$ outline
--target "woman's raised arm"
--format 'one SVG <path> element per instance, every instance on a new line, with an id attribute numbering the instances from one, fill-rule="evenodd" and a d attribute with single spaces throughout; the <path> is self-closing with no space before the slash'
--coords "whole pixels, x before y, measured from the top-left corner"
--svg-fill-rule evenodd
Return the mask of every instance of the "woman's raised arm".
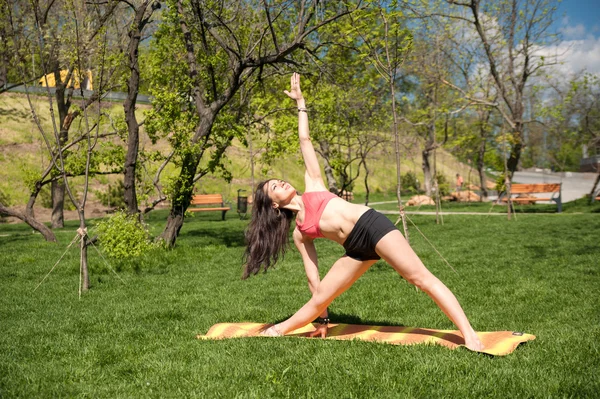
<path id="1" fill-rule="evenodd" d="M 308 116 L 308 111 L 306 107 L 305 101 L 300 88 L 300 75 L 294 72 L 291 78 L 291 86 L 290 91 L 285 90 L 284 93 L 296 102 L 298 110 L 298 129 L 300 146 L 304 161 L 306 170 L 305 179 L 306 191 L 312 191 L 318 188 L 325 188 L 318 159 L 309 135 Z"/>

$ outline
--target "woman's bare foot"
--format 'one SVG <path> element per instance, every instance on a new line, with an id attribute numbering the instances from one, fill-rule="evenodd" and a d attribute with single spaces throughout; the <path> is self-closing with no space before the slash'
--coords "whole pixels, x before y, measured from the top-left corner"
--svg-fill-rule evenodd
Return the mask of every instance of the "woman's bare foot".
<path id="1" fill-rule="evenodd" d="M 482 351 L 484 348 L 484 346 L 475 332 L 472 333 L 467 336 L 465 336 L 465 346 L 469 349 L 473 351 Z"/>

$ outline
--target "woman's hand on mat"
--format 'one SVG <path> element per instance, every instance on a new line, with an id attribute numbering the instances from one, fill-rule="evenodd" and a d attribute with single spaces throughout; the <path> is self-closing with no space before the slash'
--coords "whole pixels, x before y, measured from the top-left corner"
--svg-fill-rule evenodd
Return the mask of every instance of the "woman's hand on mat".
<path id="1" fill-rule="evenodd" d="M 287 95 L 292 99 L 297 101 L 303 99 L 303 96 L 300 87 L 300 75 L 297 73 L 293 73 L 291 79 L 291 86 L 290 91 L 284 90 L 284 93 Z"/>
<path id="2" fill-rule="evenodd" d="M 327 335 L 328 330 L 328 326 L 325 324 L 319 324 L 316 328 L 316 330 L 308 334 L 309 337 L 316 337 L 325 338 Z"/>
<path id="3" fill-rule="evenodd" d="M 274 325 L 263 331 L 259 334 L 263 336 L 275 337 L 279 336 L 283 336 L 283 334 L 278 330 L 277 329 L 275 325 Z"/>

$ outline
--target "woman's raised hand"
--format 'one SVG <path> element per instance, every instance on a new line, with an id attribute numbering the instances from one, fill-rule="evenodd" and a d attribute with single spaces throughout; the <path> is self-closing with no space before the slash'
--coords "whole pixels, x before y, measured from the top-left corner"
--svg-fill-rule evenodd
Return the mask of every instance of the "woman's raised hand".
<path id="1" fill-rule="evenodd" d="M 292 99 L 297 101 L 303 99 L 303 96 L 300 87 L 300 75 L 297 73 L 293 73 L 291 77 L 291 86 L 290 91 L 284 90 L 284 93 L 290 97 Z"/>

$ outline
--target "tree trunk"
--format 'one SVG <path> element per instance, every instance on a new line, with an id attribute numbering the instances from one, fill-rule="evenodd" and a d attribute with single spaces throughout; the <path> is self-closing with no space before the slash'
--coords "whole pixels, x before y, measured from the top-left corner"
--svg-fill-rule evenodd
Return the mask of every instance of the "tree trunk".
<path id="1" fill-rule="evenodd" d="M 0 30 L 0 39 L 3 43 L 0 43 L 0 93 L 2 93 L 3 89 L 7 85 L 8 81 L 8 66 L 9 62 L 8 55 L 8 40 L 6 34 L 6 30 L 2 27 Z"/>
<path id="2" fill-rule="evenodd" d="M 366 194 L 365 195 L 365 205 L 368 206 L 369 202 L 369 197 L 370 191 L 368 183 L 369 171 L 368 167 L 367 169 L 366 161 L 365 163 L 363 159 L 363 162 L 365 170 L 365 174 L 364 181 Z"/>
<path id="3" fill-rule="evenodd" d="M 70 125 L 69 121 L 65 124 L 70 106 L 70 102 L 65 102 L 65 91 L 67 82 L 61 82 L 60 69 L 57 65 L 54 72 L 56 85 L 55 95 L 59 117 L 59 125 L 60 129 L 58 143 L 61 149 L 68 141 L 68 129 L 67 124 Z M 60 228 L 64 227 L 64 210 L 65 188 L 64 181 L 61 179 L 52 183 L 51 188 L 52 208 L 51 225 L 52 228 Z M 63 159 L 66 159 L 67 154 L 63 153 Z"/>
<path id="4" fill-rule="evenodd" d="M 184 157 L 177 183 L 174 187 L 172 195 L 172 203 L 170 213 L 167 220 L 166 226 L 160 237 L 170 248 L 174 246 L 184 221 L 184 216 L 186 211 L 190 204 L 193 191 L 194 179 L 200 159 L 200 156 L 196 154 L 189 154 Z"/>
<path id="5" fill-rule="evenodd" d="M 0 214 L 3 215 L 15 217 L 21 220 L 26 223 L 35 230 L 42 234 L 45 240 L 51 242 L 57 242 L 56 238 L 54 234 L 47 226 L 42 223 L 38 221 L 30 215 L 9 209 L 0 203 Z"/>
<path id="6" fill-rule="evenodd" d="M 487 177 L 486 177 L 483 165 L 480 165 L 478 161 L 478 163 L 477 168 L 479 176 L 481 191 L 480 202 L 482 202 L 484 198 L 487 199 L 489 195 L 487 188 Z"/>
<path id="7" fill-rule="evenodd" d="M 596 193 L 596 190 L 598 186 L 600 183 L 600 169 L 599 171 L 594 184 L 590 193 L 590 203 L 596 202 L 595 201 Z"/>
<path id="8" fill-rule="evenodd" d="M 128 95 L 124 103 L 125 120 L 128 128 L 127 149 L 124 166 L 124 200 L 129 214 L 135 214 L 139 213 L 136 191 L 136 166 L 139 148 L 139 125 L 135 115 L 136 103 L 139 86 L 139 68 L 137 60 L 138 51 L 137 44 L 133 50 L 132 45 L 136 33 L 131 32 L 132 40 L 130 41 L 129 52 L 131 75 L 128 84 Z M 140 32 L 137 32 L 137 43 L 139 43 Z"/>
<path id="9" fill-rule="evenodd" d="M 425 194 L 430 197 L 432 196 L 432 180 L 433 182 L 432 176 L 430 160 L 431 149 L 427 146 L 422 152 L 422 168 L 424 175 Z"/>
<path id="10" fill-rule="evenodd" d="M 322 158 L 324 159 L 324 170 L 328 186 L 329 191 L 337 195 L 339 194 L 339 189 L 338 189 L 336 180 L 333 173 L 333 170 L 330 165 L 329 160 L 330 154 L 329 147 L 329 143 L 325 140 L 320 140 L 319 144 L 321 151 Z"/>
<path id="11" fill-rule="evenodd" d="M 127 151 L 125 159 L 124 172 L 124 179 L 123 183 L 124 187 L 124 200 L 126 204 L 128 214 L 135 214 L 139 213 L 136 191 L 136 184 L 135 180 L 136 170 L 136 166 L 139 144 L 139 138 L 138 133 L 139 129 L 137 126 L 134 128 L 136 132 L 132 134 L 131 129 L 129 134 L 128 141 Z M 128 124 L 128 129 L 133 128 Z"/>
<path id="12" fill-rule="evenodd" d="M 512 180 L 514 173 L 517 169 L 519 163 L 521 152 L 523 146 L 519 137 L 518 141 L 512 146 L 511 153 L 507 162 L 507 167 L 510 179 Z"/>
<path id="13" fill-rule="evenodd" d="M 487 181 L 484 170 L 484 157 L 486 149 L 486 143 L 485 139 L 483 139 L 479 149 L 477 163 L 477 169 L 479 176 L 481 191 L 481 195 L 480 200 L 488 197 L 487 185 L 486 183 Z"/>
<path id="14" fill-rule="evenodd" d="M 424 149 L 422 152 L 422 167 L 424 175 L 426 195 L 431 197 L 432 193 L 432 181 L 438 176 L 432 176 L 430 160 L 430 156 L 431 152 L 435 150 L 436 146 L 435 144 L 436 140 L 435 135 L 435 116 L 431 121 L 427 127 L 427 138 Z M 434 169 L 434 174 L 437 173 Z"/>
<path id="15" fill-rule="evenodd" d="M 61 178 L 52 182 L 51 186 L 52 212 L 51 217 L 51 227 L 52 229 L 64 227 L 64 214 L 65 192 L 65 185 L 63 179 Z M 61 130 L 60 137 L 60 145 L 64 146 L 68 138 L 68 132 Z M 63 158 L 66 158 L 66 154 L 63 153 Z"/>
<path id="16" fill-rule="evenodd" d="M 252 135 L 249 131 L 247 137 L 250 164 L 251 178 L 251 186 L 250 195 L 252 196 L 254 195 L 255 185 L 255 174 L 254 155 L 253 146 Z"/>
<path id="17" fill-rule="evenodd" d="M 81 281 L 80 286 L 81 292 L 85 292 L 89 291 L 90 285 L 88 267 L 87 259 L 88 261 L 87 253 L 88 239 L 85 222 L 85 218 L 82 209 L 79 213 L 80 223 L 80 227 L 78 233 L 82 234 L 80 245 L 80 275 Z"/>
<path id="18" fill-rule="evenodd" d="M 81 274 L 82 284 L 81 288 L 83 292 L 87 292 L 89 290 L 90 286 L 87 259 L 87 247 L 88 243 L 87 236 L 82 238 L 81 245 L 80 263 L 81 267 Z"/>
<path id="19" fill-rule="evenodd" d="M 65 186 L 61 178 L 58 180 L 52 181 L 51 186 L 52 209 L 51 220 L 51 227 L 52 229 L 64 227 L 64 212 Z"/>
<path id="20" fill-rule="evenodd" d="M 184 221 L 184 210 L 182 213 L 181 209 L 176 209 L 172 208 L 168 218 L 166 226 L 163 232 L 160 237 L 164 241 L 167 246 L 172 247 L 174 246 L 179 233 Z"/>
<path id="21" fill-rule="evenodd" d="M 513 118 L 516 122 L 512 131 L 512 139 L 513 143 L 508 161 L 507 162 L 507 167 L 511 182 L 514 174 L 518 167 L 522 149 L 523 149 L 523 123 L 521 122 L 523 117 L 523 109 L 522 100 L 517 100 L 513 106 L 514 111 Z"/>
<path id="22" fill-rule="evenodd" d="M 480 202 L 485 198 L 487 199 L 489 194 L 487 190 L 487 180 L 484 169 L 484 160 L 487 147 L 487 140 L 489 132 L 488 126 L 489 120 L 491 116 L 491 110 L 487 109 L 480 112 L 479 115 L 479 133 L 481 141 L 478 151 L 477 160 L 477 169 L 479 176 L 481 191 Z"/>
<path id="23" fill-rule="evenodd" d="M 129 68 L 131 73 L 128 82 L 128 94 L 123 105 L 125 114 L 125 118 L 128 129 L 128 142 L 124 168 L 124 198 L 127 208 L 128 214 L 135 214 L 139 213 L 136 191 L 136 166 L 139 148 L 139 124 L 135 114 L 137 97 L 139 90 L 140 75 L 139 66 L 139 55 L 138 51 L 143 29 L 149 20 L 144 18 L 149 2 L 145 0 L 136 10 L 135 18 L 130 27 L 129 35 L 130 39 L 128 49 Z"/>
<path id="24" fill-rule="evenodd" d="M 390 80 L 390 84 L 392 103 L 393 125 L 395 152 L 395 157 L 397 177 L 397 184 L 396 191 L 400 220 L 402 221 L 404 236 L 408 243 L 410 239 L 407 225 L 405 212 L 401 197 L 401 170 L 400 147 L 400 139 L 398 129 L 398 120 L 396 107 L 394 79 Z"/>

